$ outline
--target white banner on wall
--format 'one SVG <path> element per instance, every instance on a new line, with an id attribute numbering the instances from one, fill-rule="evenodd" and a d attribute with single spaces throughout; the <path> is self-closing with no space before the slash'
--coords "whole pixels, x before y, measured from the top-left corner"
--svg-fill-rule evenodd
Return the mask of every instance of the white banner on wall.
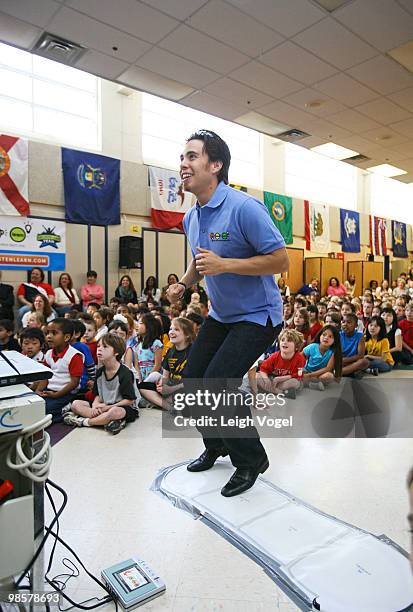
<path id="1" fill-rule="evenodd" d="M 47 270 L 65 270 L 66 264 L 66 222 L 49 219 L 39 219 L 17 216 L 0 216 L 0 269 L 26 269 L 37 267 Z"/>

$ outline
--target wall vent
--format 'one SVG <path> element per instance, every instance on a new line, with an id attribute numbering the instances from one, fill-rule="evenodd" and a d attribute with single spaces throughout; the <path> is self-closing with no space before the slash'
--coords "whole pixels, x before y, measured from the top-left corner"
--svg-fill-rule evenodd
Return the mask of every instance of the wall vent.
<path id="1" fill-rule="evenodd" d="M 276 138 L 289 142 L 295 142 L 311 136 L 311 135 L 301 130 L 295 128 L 278 134 L 276 134 Z"/>
<path id="2" fill-rule="evenodd" d="M 40 37 L 31 50 L 35 54 L 42 56 L 51 60 L 73 66 L 86 51 L 87 49 L 75 43 L 49 33 L 45 32 Z"/>

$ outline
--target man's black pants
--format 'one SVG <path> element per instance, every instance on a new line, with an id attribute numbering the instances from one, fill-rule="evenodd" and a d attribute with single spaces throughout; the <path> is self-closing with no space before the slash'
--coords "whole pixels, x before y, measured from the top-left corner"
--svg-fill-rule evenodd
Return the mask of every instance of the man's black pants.
<path id="1" fill-rule="evenodd" d="M 236 392 L 244 375 L 256 360 L 274 341 L 282 329 L 282 324 L 273 327 L 269 318 L 266 326 L 246 321 L 236 323 L 224 324 L 208 316 L 203 324 L 192 347 L 184 374 L 185 393 L 194 393 L 200 386 L 213 392 Z M 234 467 L 257 467 L 265 458 L 266 454 L 255 426 L 250 426 L 245 429 L 232 428 L 231 436 L 227 437 L 228 428 L 211 428 L 198 426 L 207 449 L 225 449 L 229 454 Z M 220 406 L 214 413 L 204 408 L 192 410 L 192 416 L 197 418 L 201 414 L 208 414 L 212 416 L 237 417 L 241 419 L 251 418 L 250 406 L 238 401 L 229 406 Z"/>

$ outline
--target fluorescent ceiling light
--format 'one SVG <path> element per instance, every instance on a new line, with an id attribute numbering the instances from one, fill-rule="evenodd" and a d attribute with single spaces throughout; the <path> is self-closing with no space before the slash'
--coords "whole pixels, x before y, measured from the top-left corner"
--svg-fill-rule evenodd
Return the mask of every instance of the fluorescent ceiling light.
<path id="1" fill-rule="evenodd" d="M 353 157 L 359 154 L 358 152 L 349 149 L 338 145 L 332 142 L 330 142 L 311 148 L 311 150 L 321 154 L 337 160 L 341 160 Z"/>
<path id="2" fill-rule="evenodd" d="M 401 169 L 389 164 L 380 164 L 382 165 L 373 166 L 366 169 L 373 173 L 383 175 L 381 176 L 390 177 L 399 176 L 407 173 L 407 171 Z"/>

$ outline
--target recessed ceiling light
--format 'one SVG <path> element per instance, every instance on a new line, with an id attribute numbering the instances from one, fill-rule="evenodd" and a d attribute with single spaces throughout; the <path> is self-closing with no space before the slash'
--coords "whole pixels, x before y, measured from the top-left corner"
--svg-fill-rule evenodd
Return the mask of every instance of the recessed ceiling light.
<path id="1" fill-rule="evenodd" d="M 381 165 L 373 166 L 366 169 L 373 173 L 388 177 L 401 176 L 399 175 L 407 174 L 407 171 L 401 169 L 389 164 L 379 164 Z"/>
<path id="2" fill-rule="evenodd" d="M 324 103 L 324 101 L 322 100 L 315 100 L 304 104 L 305 108 L 315 109 L 316 108 L 320 108 Z"/>
<path id="3" fill-rule="evenodd" d="M 311 148 L 311 150 L 329 157 L 337 160 L 341 160 L 358 155 L 358 152 L 349 149 L 336 144 L 332 142 L 329 142 L 324 144 Z"/>

